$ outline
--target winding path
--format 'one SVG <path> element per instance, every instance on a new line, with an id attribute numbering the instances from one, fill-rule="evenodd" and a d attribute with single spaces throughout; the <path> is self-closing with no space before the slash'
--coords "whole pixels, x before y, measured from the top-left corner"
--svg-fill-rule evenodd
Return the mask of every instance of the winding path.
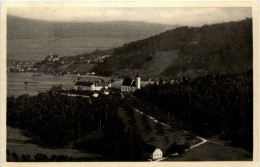
<path id="1" fill-rule="evenodd" d="M 154 118 L 146 114 L 135 108 L 134 109 L 137 113 L 146 115 L 146 116 L 155 122 L 158 123 L 162 124 L 162 125 L 167 127 L 171 127 L 171 126 L 164 123 L 160 122 Z M 198 136 L 196 137 L 200 139 L 203 140 L 199 143 L 193 145 L 192 144 L 190 148 L 185 150 L 186 151 L 193 149 L 201 145 L 207 143 L 205 142 L 210 142 L 212 141 L 208 141 L 208 140 Z M 161 159 L 156 160 L 156 162 L 163 160 L 163 158 Z M 188 133 L 187 131 L 183 131 L 184 133 Z M 218 144 L 220 143 L 212 142 Z"/>

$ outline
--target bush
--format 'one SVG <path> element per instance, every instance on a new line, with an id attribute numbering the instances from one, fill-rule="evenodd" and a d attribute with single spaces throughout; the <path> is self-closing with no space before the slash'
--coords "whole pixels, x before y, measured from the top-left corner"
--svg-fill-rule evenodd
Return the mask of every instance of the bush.
<path id="1" fill-rule="evenodd" d="M 59 155 L 56 160 L 58 162 L 60 162 L 69 161 L 69 157 L 65 155 Z"/>
<path id="2" fill-rule="evenodd" d="M 157 134 L 164 134 L 164 129 L 161 123 L 157 123 L 155 126 L 155 128 L 157 132 Z"/>
<path id="3" fill-rule="evenodd" d="M 99 132 L 93 132 L 83 138 L 78 140 L 74 143 L 74 148 L 86 151 L 95 152 L 100 152 L 101 150 L 100 146 L 102 141 L 101 142 L 102 136 L 103 134 Z"/>
<path id="4" fill-rule="evenodd" d="M 143 123 L 147 123 L 147 119 L 148 120 L 146 115 L 143 114 L 141 118 Z"/>
<path id="5" fill-rule="evenodd" d="M 8 149 L 6 152 L 7 157 L 6 155 L 7 161 L 11 161 L 12 157 L 12 155 L 10 151 Z"/>
<path id="6" fill-rule="evenodd" d="M 51 161 L 55 162 L 57 158 L 57 155 L 52 155 L 50 159 L 50 161 Z"/>
<path id="7" fill-rule="evenodd" d="M 167 144 L 168 142 L 169 144 L 169 139 L 166 135 L 164 138 Z"/>
<path id="8" fill-rule="evenodd" d="M 145 132 L 152 132 L 152 130 L 151 125 L 147 122 L 145 125 Z"/>
<path id="9" fill-rule="evenodd" d="M 14 162 L 18 162 L 19 161 L 19 157 L 14 151 L 12 154 L 12 159 Z"/>
<path id="10" fill-rule="evenodd" d="M 190 143 L 186 142 L 184 144 L 184 148 L 185 150 L 190 148 L 191 147 Z"/>
<path id="11" fill-rule="evenodd" d="M 30 155 L 26 154 L 28 155 L 23 154 L 22 156 L 21 154 L 21 160 L 22 162 L 26 162 L 31 161 L 31 159 Z"/>
<path id="12" fill-rule="evenodd" d="M 134 116 L 134 112 L 132 108 L 129 107 L 126 114 L 129 116 Z"/>
<path id="13" fill-rule="evenodd" d="M 37 162 L 45 162 L 49 161 L 49 157 L 48 159 L 47 155 L 39 153 L 37 153 L 34 157 L 34 161 Z"/>
<path id="14" fill-rule="evenodd" d="M 134 126 L 136 122 L 136 120 L 134 116 L 132 116 L 128 121 L 130 125 Z"/>
<path id="15" fill-rule="evenodd" d="M 183 145 L 178 145 L 174 142 L 166 151 L 166 154 L 170 154 L 179 153 L 177 154 L 182 155 L 183 154 L 185 150 L 185 146 Z"/>

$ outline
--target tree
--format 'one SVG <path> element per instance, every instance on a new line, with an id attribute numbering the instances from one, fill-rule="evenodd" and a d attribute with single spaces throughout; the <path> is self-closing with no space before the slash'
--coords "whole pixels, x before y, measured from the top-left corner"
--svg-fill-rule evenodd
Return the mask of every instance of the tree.
<path id="1" fill-rule="evenodd" d="M 155 126 L 155 128 L 157 132 L 157 134 L 164 134 L 164 129 L 161 123 L 156 123 Z"/>

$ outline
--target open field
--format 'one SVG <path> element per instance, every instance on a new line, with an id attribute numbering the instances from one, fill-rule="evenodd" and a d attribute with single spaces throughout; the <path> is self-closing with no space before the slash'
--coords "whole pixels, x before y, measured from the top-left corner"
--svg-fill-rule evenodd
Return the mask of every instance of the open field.
<path id="1" fill-rule="evenodd" d="M 64 155 L 75 158 L 82 158 L 89 157 L 87 158 L 93 157 L 91 158 L 96 157 L 100 155 L 87 153 L 72 149 L 68 148 L 44 148 L 30 142 L 30 137 L 24 136 L 22 131 L 18 129 L 8 126 L 7 127 L 7 150 L 11 151 L 9 152 L 14 152 L 18 155 L 20 156 L 23 154 L 28 154 L 32 157 L 38 153 L 44 154 L 48 156 L 49 157 L 51 157 L 51 155 Z"/>
<path id="2" fill-rule="evenodd" d="M 246 161 L 244 160 L 251 161 L 252 159 L 252 155 L 248 152 L 245 150 L 239 148 L 229 147 L 231 146 L 220 145 L 210 142 L 208 142 L 204 144 L 186 152 L 181 156 L 179 157 L 168 157 L 162 161 Z"/>
<path id="3" fill-rule="evenodd" d="M 72 88 L 74 81 L 75 78 L 76 80 L 76 75 L 65 76 L 61 76 L 57 77 L 53 75 L 46 75 L 42 74 L 41 76 L 37 77 L 33 77 L 33 73 L 8 73 L 7 76 L 7 96 L 13 96 L 11 95 L 18 96 L 23 94 L 36 95 L 40 92 L 46 91 L 50 89 L 53 86 L 63 85 L 63 88 Z M 26 91 L 25 88 L 24 82 L 26 81 L 28 82 L 27 89 Z"/>
<path id="4" fill-rule="evenodd" d="M 74 84 L 74 81 L 77 80 L 78 76 L 76 75 L 68 75 L 60 76 L 41 74 L 41 76 L 35 77 L 33 77 L 33 73 L 8 73 L 7 76 L 7 95 L 8 97 L 12 96 L 12 95 L 17 97 L 18 96 L 25 94 L 33 95 L 37 95 L 39 92 L 43 92 L 48 90 L 52 88 L 52 86 L 57 86 L 62 85 L 63 90 L 64 89 L 72 89 Z M 111 79 L 112 78 L 107 77 L 107 78 L 97 76 L 83 75 L 79 77 L 86 78 L 101 78 L 107 81 Z M 26 91 L 24 82 L 26 81 L 28 82 L 27 89 Z"/>
<path id="5" fill-rule="evenodd" d="M 8 97 L 12 96 L 12 95 L 16 97 L 25 94 L 33 95 L 37 95 L 39 92 L 43 92 L 49 90 L 53 86 L 57 86 L 62 85 L 63 90 L 64 89 L 72 89 L 74 84 L 74 80 L 77 80 L 78 76 L 74 74 L 69 75 L 65 75 L 56 77 L 55 75 L 51 75 L 41 74 L 41 76 L 37 77 L 33 77 L 33 73 L 8 73 L 7 76 L 7 95 Z M 110 81 L 112 77 L 104 77 L 89 75 L 81 75 L 81 80 L 86 80 L 89 78 L 100 78 L 106 81 Z M 112 87 L 120 89 L 123 81 L 123 79 L 115 79 L 115 83 L 112 83 Z M 142 81 L 141 86 L 144 86 L 148 84 L 153 82 L 146 81 Z M 26 81 L 28 82 L 27 89 L 26 91 L 25 88 L 24 82 Z"/>

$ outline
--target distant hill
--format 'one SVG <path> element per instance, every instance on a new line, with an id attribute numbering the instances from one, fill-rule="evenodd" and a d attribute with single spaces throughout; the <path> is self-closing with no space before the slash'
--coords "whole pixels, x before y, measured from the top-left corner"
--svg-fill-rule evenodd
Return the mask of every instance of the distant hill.
<path id="1" fill-rule="evenodd" d="M 184 76 L 195 77 L 208 74 L 238 73 L 247 71 L 252 68 L 253 59 L 252 32 L 252 19 L 246 19 L 242 21 L 224 23 L 209 25 L 205 25 L 201 27 L 181 27 L 166 31 L 162 33 L 143 40 L 139 40 L 114 49 L 114 54 L 103 62 L 96 65 L 93 70 L 100 75 L 134 76 L 138 72 L 144 77 L 177 77 Z"/>
<path id="2" fill-rule="evenodd" d="M 143 22 L 114 21 L 108 22 L 66 22 L 56 22 L 36 20 L 26 19 L 8 15 L 7 18 L 7 55 L 9 59 L 36 60 L 42 60 L 51 52 L 60 56 L 60 57 L 67 56 L 72 56 L 91 52 L 97 49 L 105 50 L 121 46 L 132 41 L 140 40 L 178 26 L 174 25 L 169 25 L 155 24 Z"/>

